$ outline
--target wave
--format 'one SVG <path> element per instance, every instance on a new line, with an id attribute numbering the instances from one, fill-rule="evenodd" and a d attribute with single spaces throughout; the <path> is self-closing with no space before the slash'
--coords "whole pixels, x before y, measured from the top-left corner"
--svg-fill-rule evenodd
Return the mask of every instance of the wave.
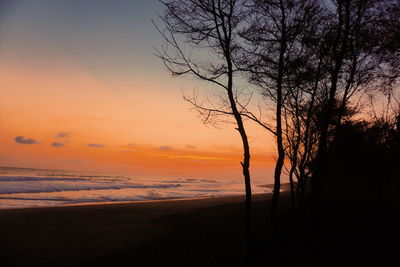
<path id="1" fill-rule="evenodd" d="M 26 184 L 20 186 L 16 185 L 7 186 L 3 188 L 0 188 L 0 195 L 8 194 L 27 193 L 50 193 L 54 192 L 75 191 L 81 191 L 104 190 L 109 190 L 132 189 L 160 189 L 177 188 L 183 186 L 180 184 L 156 184 L 146 185 L 136 184 L 110 185 L 94 184 L 88 185 L 82 184 L 78 184 L 75 186 L 68 184 L 57 184 L 44 186 L 43 184 L 35 188 Z"/>
<path id="2" fill-rule="evenodd" d="M 85 181 L 88 179 L 78 178 L 56 177 L 41 177 L 23 176 L 0 176 L 0 183 L 3 182 L 19 182 L 48 181 L 63 181 L 74 182 Z"/>
<path id="3" fill-rule="evenodd" d="M 58 198 L 38 198 L 30 197 L 32 198 L 26 197 L 1 197 L 0 195 L 0 200 L 33 200 L 35 201 L 39 200 L 46 201 L 66 201 L 66 199 Z"/>
<path id="4" fill-rule="evenodd" d="M 81 195 L 73 197 L 69 196 L 54 196 L 34 195 L 36 194 L 19 196 L 17 195 L 6 195 L 0 196 L 0 201 L 16 201 L 33 202 L 38 203 L 42 202 L 44 204 L 37 206 L 46 206 L 71 204 L 88 203 L 97 203 L 120 202 L 142 201 L 155 200 L 161 200 L 184 199 L 193 198 L 194 196 L 188 194 L 184 194 L 176 192 L 167 192 L 159 193 L 152 190 L 141 194 L 133 195 L 112 196 L 114 195 L 92 196 L 90 197 Z M 204 193 L 196 196 L 199 197 L 205 197 Z M 0 208 L 8 207 L 3 204 Z M 51 202 L 58 202 L 58 204 L 54 203 L 48 203 Z M 18 206 L 15 202 L 13 206 Z M 25 204 L 20 206 L 26 206 Z"/>
<path id="5" fill-rule="evenodd" d="M 125 176 L 117 174 L 90 172 L 64 171 L 14 168 L 0 168 L 0 208 L 37 207 L 90 203 L 96 203 L 142 201 L 195 198 L 244 194 L 242 181 L 233 180 L 186 177 L 159 177 Z M 271 188 L 264 186 L 264 181 L 254 183 L 254 193 L 270 192 Z"/>

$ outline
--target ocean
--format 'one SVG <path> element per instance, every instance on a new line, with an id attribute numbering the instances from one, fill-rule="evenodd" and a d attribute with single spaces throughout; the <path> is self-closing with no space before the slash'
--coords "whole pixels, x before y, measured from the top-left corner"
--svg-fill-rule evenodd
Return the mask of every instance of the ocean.
<path id="1" fill-rule="evenodd" d="M 0 167 L 0 209 L 13 208 L 40 207 L 71 205 L 81 204 L 144 201 L 178 199 L 201 198 L 244 194 L 244 186 L 242 180 L 196 178 L 162 177 L 148 177 L 125 175 L 119 175 L 96 172 L 68 171 L 62 170 L 38 169 L 6 167 Z M 272 192 L 262 181 L 252 181 L 253 194 Z"/>

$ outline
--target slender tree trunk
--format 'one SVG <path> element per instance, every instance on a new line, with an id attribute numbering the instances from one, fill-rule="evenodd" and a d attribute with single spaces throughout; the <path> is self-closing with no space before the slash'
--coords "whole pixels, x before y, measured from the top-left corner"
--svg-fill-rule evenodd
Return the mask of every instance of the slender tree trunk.
<path id="1" fill-rule="evenodd" d="M 247 134 L 245 130 L 242 117 L 240 113 L 237 108 L 235 98 L 233 94 L 233 75 L 232 64 L 230 60 L 228 60 L 228 73 L 229 71 L 228 80 L 228 95 L 232 110 L 234 116 L 238 127 L 236 128 L 239 132 L 242 140 L 243 150 L 244 151 L 243 160 L 241 163 L 243 176 L 244 176 L 246 198 L 245 202 L 247 207 L 251 204 L 252 192 L 251 187 L 250 170 L 250 151 L 248 139 Z"/>
<path id="2" fill-rule="evenodd" d="M 339 1 L 338 10 L 338 15 L 337 38 L 338 42 L 336 46 L 333 50 L 335 54 L 335 65 L 331 75 L 331 85 L 329 91 L 328 100 L 323 113 L 322 116 L 320 131 L 320 135 L 316 159 L 316 167 L 311 181 L 311 185 L 313 200 L 316 209 L 320 205 L 322 197 L 322 188 L 325 181 L 328 167 L 328 132 L 330 124 L 332 120 L 332 116 L 335 104 L 338 80 L 339 78 L 339 74 L 343 64 L 344 58 L 347 49 L 347 45 L 350 27 L 350 0 L 343 2 Z M 343 14 L 343 4 L 346 6 Z M 340 45 L 339 51 L 336 51 L 338 45 Z M 342 28 L 344 23 L 344 31 Z M 344 21 L 342 20 L 344 15 Z"/>
<path id="3" fill-rule="evenodd" d="M 296 208 L 296 198 L 294 181 L 293 177 L 294 167 L 292 167 L 289 174 L 290 187 L 291 201 L 291 205 L 293 212 Z"/>
<path id="4" fill-rule="evenodd" d="M 307 184 L 306 177 L 305 173 L 304 175 L 304 170 L 300 170 L 300 175 L 299 173 L 300 179 L 298 186 L 298 207 L 301 212 L 305 211 L 304 210 L 305 193 Z"/>
<path id="5" fill-rule="evenodd" d="M 280 52 L 279 59 L 277 83 L 277 92 L 276 115 L 276 132 L 278 155 L 277 162 L 276 162 L 274 174 L 274 185 L 272 201 L 271 206 L 271 219 L 273 227 L 277 230 L 277 211 L 279 202 L 281 182 L 281 174 L 284 162 L 285 154 L 283 146 L 282 116 L 283 95 L 282 88 L 283 84 L 284 61 L 284 57 L 286 50 L 286 31 L 285 12 L 282 0 L 280 2 L 281 16 L 282 14 L 281 23 L 282 26 L 281 33 Z"/>
<path id="6" fill-rule="evenodd" d="M 228 91 L 229 99 L 231 103 L 233 113 L 237 123 L 237 130 L 239 131 L 242 141 L 244 154 L 243 159 L 241 163 L 243 175 L 244 177 L 246 198 L 245 199 L 245 246 L 248 251 L 251 241 L 251 207 L 252 195 L 250 175 L 250 152 L 247 134 L 246 133 L 241 115 L 237 109 L 235 100 L 233 95 L 232 80 L 233 75 L 229 75 L 228 82 Z M 228 63 L 228 69 L 232 71 L 232 65 Z M 230 71 L 229 74 L 234 73 Z"/>
<path id="7" fill-rule="evenodd" d="M 277 137 L 278 153 L 278 157 L 275 168 L 274 175 L 274 185 L 272 201 L 271 206 L 271 218 L 276 227 L 276 221 L 277 211 L 279 200 L 280 195 L 281 179 L 281 174 L 284 162 L 284 158 L 285 156 L 283 146 L 282 136 L 281 113 L 281 108 L 282 108 L 281 104 L 278 104 L 277 107 Z M 280 97 L 278 95 L 278 102 Z"/>
<path id="8" fill-rule="evenodd" d="M 231 109 L 237 125 L 237 129 L 241 137 L 243 148 L 243 160 L 241 163 L 243 176 L 244 176 L 246 198 L 245 199 L 245 246 L 244 257 L 247 257 L 251 242 L 251 206 L 252 196 L 250 172 L 250 151 L 248 139 L 241 114 L 237 107 L 237 99 L 234 94 L 233 81 L 233 65 L 231 51 L 231 17 L 228 16 L 227 24 L 225 24 L 225 15 L 222 10 L 220 0 L 216 3 L 212 0 L 212 6 L 214 10 L 214 20 L 219 38 L 221 47 L 224 53 L 228 71 L 227 75 L 228 79 L 228 83 L 226 88 Z M 218 22 L 217 17 L 218 15 L 223 18 L 221 23 Z"/>
<path id="9" fill-rule="evenodd" d="M 227 64 L 228 72 L 227 74 L 228 80 L 227 88 L 226 88 L 233 116 L 234 116 L 237 126 L 237 130 L 239 131 L 242 141 L 244 155 L 241 163 L 242 167 L 242 171 L 244 178 L 245 183 L 246 201 L 245 199 L 246 206 L 250 207 L 252 194 L 251 190 L 251 186 L 250 171 L 249 172 L 250 164 L 250 152 L 247 134 L 244 126 L 242 116 L 237 107 L 237 100 L 234 94 L 233 85 L 233 67 L 231 51 L 231 21 L 229 16 L 226 26 L 225 21 L 219 25 L 216 17 L 218 13 L 222 18 L 224 15 L 222 11 L 220 0 L 216 3 L 212 0 L 212 4 L 214 11 L 214 20 L 217 27 L 217 32 L 220 39 L 220 44 L 223 51 L 225 59 Z"/>

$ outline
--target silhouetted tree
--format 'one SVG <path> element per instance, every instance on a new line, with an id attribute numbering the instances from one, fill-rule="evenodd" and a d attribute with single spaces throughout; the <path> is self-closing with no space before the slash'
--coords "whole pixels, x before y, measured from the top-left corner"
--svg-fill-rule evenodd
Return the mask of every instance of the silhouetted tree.
<path id="1" fill-rule="evenodd" d="M 288 98 L 298 96 L 300 85 L 305 86 L 305 79 L 299 79 L 300 75 L 306 76 L 307 55 L 304 51 L 305 46 L 302 42 L 306 40 L 306 36 L 314 31 L 310 30 L 317 25 L 320 18 L 320 9 L 316 1 L 289 1 L 285 0 L 265 1 L 248 1 L 247 27 L 240 33 L 246 42 L 241 51 L 242 56 L 238 64 L 248 75 L 250 82 L 258 86 L 268 106 L 272 103 L 275 123 L 274 127 L 262 125 L 275 135 L 278 155 L 275 167 L 273 198 L 271 209 L 271 216 L 273 220 L 276 216 L 279 198 L 281 182 L 281 175 L 284 164 L 286 150 L 285 145 L 285 138 L 288 137 L 287 132 L 289 120 L 284 120 Z M 291 178 L 292 193 L 294 184 Z"/>
<path id="2" fill-rule="evenodd" d="M 217 97 L 218 105 L 212 105 L 208 100 L 207 105 L 196 97 L 183 97 L 196 108 L 203 117 L 205 122 L 213 122 L 209 120 L 214 116 L 226 116 L 233 118 L 242 141 L 244 155 L 241 163 L 244 180 L 246 197 L 245 202 L 245 246 L 244 257 L 248 255 L 247 251 L 250 247 L 251 237 L 251 200 L 252 196 L 250 170 L 250 151 L 248 138 L 244 124 L 242 112 L 246 105 L 239 102 L 241 93 L 235 76 L 238 71 L 234 63 L 235 52 L 238 48 L 238 35 L 244 15 L 243 9 L 245 0 L 174 0 L 170 1 L 161 1 L 165 7 L 165 11 L 160 17 L 166 28 L 160 32 L 167 43 L 158 54 L 163 61 L 167 69 L 175 76 L 190 75 L 212 84 L 219 93 Z"/>
<path id="3" fill-rule="evenodd" d="M 327 199 L 332 201 L 345 200 L 349 201 L 376 211 L 379 209 L 384 198 L 398 193 L 398 187 L 400 174 L 397 162 L 399 150 L 396 121 L 391 123 L 380 120 L 376 120 L 368 121 L 364 120 L 358 121 L 345 119 L 341 126 L 341 130 L 337 138 L 336 144 L 329 152 L 331 163 L 338 167 L 331 170 L 330 175 L 335 177 L 335 179 L 330 179 L 327 194 Z"/>
<path id="4" fill-rule="evenodd" d="M 373 84 L 382 77 L 383 70 L 389 61 L 382 55 L 383 47 L 389 48 L 380 34 L 383 25 L 378 23 L 381 14 L 380 10 L 387 5 L 388 1 L 341 0 L 325 2 L 325 7 L 329 14 L 327 27 L 323 34 L 319 45 L 325 48 L 326 52 L 322 57 L 324 63 L 328 69 L 328 73 L 326 81 L 321 88 L 321 97 L 320 104 L 323 108 L 319 122 L 319 132 L 317 152 L 312 171 L 311 187 L 316 205 L 320 204 L 323 194 L 323 187 L 328 175 L 330 168 L 328 153 L 340 132 L 344 111 L 351 103 L 355 96 L 360 97 L 370 90 L 374 89 Z M 335 107 L 338 103 L 338 114 L 335 114 Z"/>
<path id="5" fill-rule="evenodd" d="M 315 204 L 319 206 L 326 181 L 330 176 L 330 147 L 334 146 L 340 134 L 343 119 L 349 117 L 349 111 L 357 111 L 358 102 L 365 94 L 377 90 L 383 84 L 387 94 L 391 93 L 399 73 L 399 66 L 397 56 L 399 49 L 395 38 L 399 36 L 399 30 L 392 27 L 399 24 L 394 21 L 399 12 L 398 1 L 379 1 L 340 0 L 336 1 L 251 1 L 250 9 L 251 15 L 247 17 L 251 25 L 242 35 L 248 42 L 249 46 L 245 49 L 248 56 L 242 59 L 242 65 L 251 72 L 250 80 L 262 88 L 264 96 L 275 104 L 276 127 L 272 131 L 277 138 L 278 156 L 275 175 L 274 202 L 279 196 L 278 190 L 280 182 L 279 176 L 285 155 L 290 160 L 289 175 L 292 193 L 295 189 L 299 198 L 303 198 L 307 186 L 310 182 Z"/>
<path id="6" fill-rule="evenodd" d="M 166 28 L 160 32 L 167 44 L 157 54 L 163 61 L 167 69 L 175 76 L 190 75 L 212 84 L 222 90 L 219 106 L 207 106 L 196 98 L 184 97 L 204 116 L 205 122 L 209 122 L 212 115 L 227 115 L 233 117 L 242 140 L 244 156 L 241 163 L 245 182 L 246 204 L 250 205 L 251 201 L 250 166 L 250 152 L 248 139 L 241 112 L 241 106 L 239 102 L 239 92 L 235 82 L 234 76 L 237 71 L 234 64 L 233 56 L 237 47 L 237 36 L 243 16 L 243 0 L 176 0 L 172 1 L 161 1 L 165 7 L 165 11 L 160 17 Z M 201 49 L 203 52 L 196 51 Z"/>

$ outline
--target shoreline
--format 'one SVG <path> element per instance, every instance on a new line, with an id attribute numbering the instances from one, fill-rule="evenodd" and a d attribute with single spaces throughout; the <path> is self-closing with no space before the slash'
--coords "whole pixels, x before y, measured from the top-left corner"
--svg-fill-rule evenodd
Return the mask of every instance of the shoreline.
<path id="1" fill-rule="evenodd" d="M 229 198 L 233 197 L 236 198 L 245 197 L 245 194 L 226 194 L 228 195 L 206 196 L 202 197 L 182 198 L 167 198 L 161 199 L 141 200 L 119 201 L 113 201 L 95 202 L 97 201 L 89 202 L 85 202 L 66 204 L 47 205 L 39 206 L 8 206 L 2 207 L 0 204 L 0 212 L 4 210 L 18 210 L 31 209 L 52 208 L 63 207 L 80 206 L 103 205 L 131 204 L 136 203 L 157 202 L 174 201 L 197 200 L 204 199 L 223 198 L 227 197 Z M 251 196 L 256 199 L 259 195 L 268 195 L 273 193 L 273 184 L 267 184 L 262 187 L 270 189 L 269 192 L 260 193 L 256 193 Z M 282 193 L 290 191 L 290 183 L 282 183 L 280 192 Z M 9 199 L 8 197 L 4 199 Z M 0 200 L 2 199 L 0 196 Z"/>
<path id="2" fill-rule="evenodd" d="M 54 205 L 42 206 L 29 206 L 23 207 L 25 206 L 17 207 L 0 207 L 0 212 L 4 210 L 11 210 L 30 209 L 53 208 L 61 207 L 82 206 L 100 205 L 127 204 L 139 203 L 154 202 L 174 201 L 197 200 L 203 199 L 224 198 L 232 198 L 230 197 L 236 198 L 245 197 L 245 194 L 230 194 L 232 195 L 209 196 L 194 198 L 178 198 L 164 199 L 144 200 L 122 201 L 97 202 L 87 202 L 67 204 Z M 269 185 L 262 186 L 271 190 L 270 192 L 262 193 L 257 193 L 252 195 L 253 198 L 257 198 L 261 195 L 269 195 L 273 193 L 273 184 L 267 184 Z M 288 183 L 281 184 L 281 188 L 280 192 L 282 193 L 290 191 L 290 184 Z"/>
<path id="3" fill-rule="evenodd" d="M 99 202 L 86 202 L 70 204 L 58 205 L 41 206 L 23 207 L 10 207 L 12 208 L 6 207 L 4 208 L 0 207 L 0 214 L 2 211 L 19 210 L 42 209 L 62 208 L 67 207 L 76 207 L 85 206 L 92 207 L 90 206 L 123 205 L 131 205 L 145 203 L 153 203 L 172 202 L 189 201 L 198 200 L 227 199 L 231 200 L 242 199 L 244 202 L 245 194 L 235 195 L 213 196 L 194 198 L 185 198 L 169 199 L 149 200 L 127 201 L 121 201 Z M 256 194 L 252 195 L 252 199 L 256 199 L 270 195 L 273 192 L 264 193 Z M 281 193 L 286 191 L 281 190 Z"/>

